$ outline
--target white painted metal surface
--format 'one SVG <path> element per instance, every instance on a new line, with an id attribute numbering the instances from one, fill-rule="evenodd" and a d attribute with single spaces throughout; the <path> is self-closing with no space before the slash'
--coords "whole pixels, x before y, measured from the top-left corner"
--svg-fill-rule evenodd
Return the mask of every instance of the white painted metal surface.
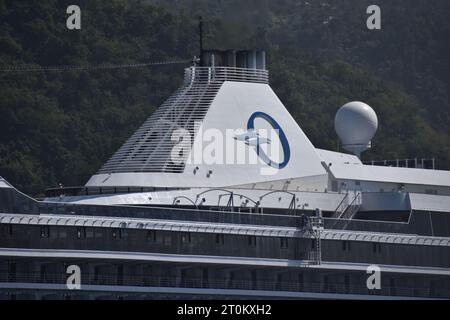
<path id="1" fill-rule="evenodd" d="M 376 166 L 337 162 L 332 164 L 330 169 L 334 177 L 338 179 L 355 180 L 377 182 L 397 183 L 421 185 L 440 186 L 450 187 L 450 171 L 434 170 L 407 168 L 390 167 Z"/>

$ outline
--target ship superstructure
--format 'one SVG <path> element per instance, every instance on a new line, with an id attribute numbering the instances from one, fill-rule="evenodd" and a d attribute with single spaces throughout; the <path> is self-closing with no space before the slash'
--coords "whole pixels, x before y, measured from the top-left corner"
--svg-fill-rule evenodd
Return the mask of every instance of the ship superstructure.
<path id="1" fill-rule="evenodd" d="M 37 201 L 21 193 L 5 180 L 0 178 L 0 298 L 173 298 L 214 296 L 218 297 L 313 298 L 450 298 L 450 175 L 448 171 L 364 165 L 358 156 L 369 144 L 377 123 L 369 116 L 372 128 L 366 138 L 345 130 L 359 123 L 361 103 L 353 103 L 342 110 L 351 114 L 339 122 L 341 139 L 346 138 L 344 145 L 356 155 L 316 149 L 270 87 L 264 51 L 225 51 L 202 51 L 200 62 L 186 69 L 184 83 L 89 180 L 84 187 L 49 189 L 43 201 Z M 67 266 L 76 265 L 81 269 L 81 290 L 71 290 L 66 286 Z M 381 287 L 374 289 L 367 286 L 368 268 L 376 266 L 381 269 Z"/>

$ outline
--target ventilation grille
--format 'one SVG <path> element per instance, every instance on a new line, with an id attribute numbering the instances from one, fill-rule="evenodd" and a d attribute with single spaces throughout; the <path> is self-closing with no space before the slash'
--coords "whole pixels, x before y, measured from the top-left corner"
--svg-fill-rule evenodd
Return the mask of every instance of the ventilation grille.
<path id="1" fill-rule="evenodd" d="M 223 67 L 192 67 L 186 69 L 184 86 L 179 89 L 152 114 L 146 121 L 97 173 L 99 174 L 137 172 L 156 172 L 179 173 L 183 172 L 187 158 L 190 154 L 185 150 L 191 150 L 194 137 L 212 102 L 224 81 L 234 81 L 268 83 L 268 73 L 264 70 L 246 69 Z M 191 141 L 186 140 L 180 141 L 172 140 L 173 134 L 176 129 L 184 129 L 190 133 Z M 174 164 L 171 156 L 175 145 L 190 144 L 183 146 L 184 152 L 180 151 L 177 155 L 177 160 Z"/>

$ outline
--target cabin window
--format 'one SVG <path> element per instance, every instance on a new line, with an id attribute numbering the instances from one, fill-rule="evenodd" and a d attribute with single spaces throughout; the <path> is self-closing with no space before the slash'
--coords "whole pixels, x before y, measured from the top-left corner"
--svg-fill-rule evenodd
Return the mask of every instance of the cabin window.
<path id="1" fill-rule="evenodd" d="M 350 251 L 351 249 L 351 243 L 348 241 L 343 241 L 342 244 L 342 250 L 345 251 Z"/>
<path id="2" fill-rule="evenodd" d="M 156 242 L 157 240 L 157 235 L 155 230 L 149 230 L 147 233 L 147 240 L 150 241 Z"/>
<path id="3" fill-rule="evenodd" d="M 429 292 L 429 296 L 432 297 L 434 297 L 436 294 L 436 286 L 434 281 L 432 280 L 430 280 L 430 284 L 429 288 L 430 288 Z"/>
<path id="4" fill-rule="evenodd" d="M 94 237 L 97 238 L 103 238 L 103 230 L 99 228 L 95 228 L 97 229 L 94 229 Z"/>
<path id="5" fill-rule="evenodd" d="M 94 281 L 98 281 L 99 279 L 99 274 L 100 268 L 99 266 L 95 266 L 94 269 Z"/>
<path id="6" fill-rule="evenodd" d="M 304 278 L 303 273 L 299 273 L 298 276 L 298 280 L 297 282 L 298 286 L 298 290 L 302 291 L 303 290 L 304 282 Z"/>
<path id="7" fill-rule="evenodd" d="M 329 284 L 329 280 L 328 276 L 324 276 L 323 279 L 323 291 L 325 292 L 329 292 L 330 287 Z"/>
<path id="8" fill-rule="evenodd" d="M 349 293 L 350 291 L 350 277 L 349 275 L 345 275 L 344 278 L 344 283 L 345 293 Z"/>
<path id="9" fill-rule="evenodd" d="M 15 279 L 16 275 L 16 263 L 14 262 L 9 262 L 8 267 L 8 274 L 10 278 L 11 279 Z"/>
<path id="10" fill-rule="evenodd" d="M 373 252 L 376 253 L 381 253 L 381 244 L 379 243 L 373 243 Z"/>
<path id="11" fill-rule="evenodd" d="M 40 266 L 40 277 L 41 281 L 46 279 L 47 269 L 46 265 L 44 264 Z"/>
<path id="12" fill-rule="evenodd" d="M 13 235 L 13 226 L 12 224 L 8 224 L 3 227 L 2 225 L 2 233 L 3 231 L 10 237 L 14 236 Z"/>
<path id="13" fill-rule="evenodd" d="M 112 230 L 112 238 L 115 240 L 120 240 L 121 238 L 121 230 L 116 228 Z"/>
<path id="14" fill-rule="evenodd" d="M 255 285 L 257 282 L 258 277 L 257 276 L 257 272 L 256 270 L 252 270 L 251 273 L 251 280 L 253 285 Z M 281 279 L 282 278 L 278 279 L 279 274 L 277 274 L 277 283 L 279 279 L 280 281 Z"/>
<path id="15" fill-rule="evenodd" d="M 49 226 L 41 226 L 41 238 L 49 238 L 50 230 Z"/>
<path id="16" fill-rule="evenodd" d="M 182 233 L 181 238 L 182 243 L 190 243 L 191 241 L 191 234 L 189 233 Z"/>
<path id="17" fill-rule="evenodd" d="M 94 233 L 93 228 L 86 228 L 85 231 L 86 238 L 92 238 L 94 237 Z"/>
<path id="18" fill-rule="evenodd" d="M 280 244 L 281 248 L 288 248 L 288 238 L 283 237 L 281 238 L 280 239 Z"/>
<path id="19" fill-rule="evenodd" d="M 248 239 L 248 243 L 250 247 L 256 247 L 256 236 L 249 236 Z"/>
<path id="20" fill-rule="evenodd" d="M 216 234 L 216 244 L 223 245 L 224 245 L 224 235 L 222 234 Z"/>
<path id="21" fill-rule="evenodd" d="M 118 265 L 117 268 L 117 283 L 120 285 L 122 285 L 123 281 L 124 269 L 123 265 Z"/>
<path id="22" fill-rule="evenodd" d="M 77 228 L 76 233 L 78 239 L 85 239 L 86 237 L 86 230 L 83 226 L 83 228 Z"/>
<path id="23" fill-rule="evenodd" d="M 172 243 L 172 236 L 170 234 L 166 234 L 165 236 L 164 234 L 164 245 L 171 245 Z"/>
<path id="24" fill-rule="evenodd" d="M 389 281 L 390 287 L 390 294 L 392 295 L 396 295 L 397 293 L 396 287 L 396 283 L 394 278 L 390 278 L 390 283 Z"/>

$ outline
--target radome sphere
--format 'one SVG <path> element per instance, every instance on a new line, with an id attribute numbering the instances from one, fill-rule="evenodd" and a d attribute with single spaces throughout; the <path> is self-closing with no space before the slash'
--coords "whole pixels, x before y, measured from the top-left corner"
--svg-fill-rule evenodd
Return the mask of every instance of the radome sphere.
<path id="1" fill-rule="evenodd" d="M 374 136 L 378 127 L 378 119 L 376 113 L 370 106 L 365 103 L 357 101 L 353 101 L 346 104 L 341 107 L 336 114 L 335 119 L 335 129 L 341 141 L 344 148 L 357 154 L 371 147 L 371 140 Z"/>

